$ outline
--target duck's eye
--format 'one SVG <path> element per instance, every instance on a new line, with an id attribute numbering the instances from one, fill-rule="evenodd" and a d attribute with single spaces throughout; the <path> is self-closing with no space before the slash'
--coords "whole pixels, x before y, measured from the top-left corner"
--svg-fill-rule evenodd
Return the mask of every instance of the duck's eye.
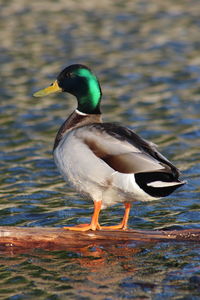
<path id="1" fill-rule="evenodd" d="M 68 78 L 74 78 L 76 76 L 72 73 L 67 73 L 66 76 Z"/>

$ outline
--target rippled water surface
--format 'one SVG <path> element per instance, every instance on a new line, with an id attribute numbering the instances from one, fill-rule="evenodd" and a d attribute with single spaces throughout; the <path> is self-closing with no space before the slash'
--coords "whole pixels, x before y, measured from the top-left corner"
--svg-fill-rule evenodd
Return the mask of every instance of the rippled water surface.
<path id="1" fill-rule="evenodd" d="M 136 203 L 132 209 L 129 223 L 130 228 L 143 229 L 178 228 L 200 228 L 199 200 L 200 196 L 200 61 L 200 4 L 198 0 L 162 1 L 113 1 L 105 0 L 99 1 L 45 0 L 41 1 L 9 0 L 0 3 L 0 60 L 1 68 L 0 101 L 1 123 L 0 138 L 0 226 L 57 226 L 70 225 L 89 221 L 92 210 L 92 202 L 84 199 L 63 181 L 54 164 L 52 157 L 52 147 L 57 129 L 63 121 L 76 106 L 74 99 L 68 95 L 61 94 L 35 100 L 32 96 L 33 92 L 49 84 L 63 67 L 73 63 L 83 63 L 91 67 L 100 79 L 104 96 L 102 102 L 104 120 L 121 122 L 131 127 L 144 137 L 158 144 L 160 150 L 182 170 L 183 177 L 189 183 L 167 198 L 155 202 L 143 203 Z M 34 250 L 21 253 L 9 250 L 0 252 L 0 299 L 7 299 L 135 299 L 200 299 L 200 280 L 199 243 L 158 243 L 152 244 L 111 245 L 108 247 L 91 245 L 83 249 L 64 251 L 54 251 Z M 109 224 L 119 222 L 123 214 L 123 207 L 116 206 L 101 212 L 101 224 Z"/>

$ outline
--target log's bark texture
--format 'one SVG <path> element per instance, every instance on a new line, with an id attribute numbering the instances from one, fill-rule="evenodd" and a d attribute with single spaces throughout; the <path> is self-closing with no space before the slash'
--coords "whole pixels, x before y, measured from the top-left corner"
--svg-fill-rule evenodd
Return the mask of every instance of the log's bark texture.
<path id="1" fill-rule="evenodd" d="M 134 230 L 129 230 L 125 231 L 121 230 L 110 231 L 106 230 L 98 231 L 78 232 L 67 230 L 61 228 L 33 227 L 0 227 L 0 244 L 1 248 L 10 248 L 14 247 L 26 249 L 33 249 L 35 248 L 48 249 L 66 250 L 72 248 L 78 248 L 91 245 L 105 245 L 137 242 L 135 243 L 170 241 L 181 241 L 200 242 L 200 229 L 194 229 L 166 231 L 156 231 Z"/>

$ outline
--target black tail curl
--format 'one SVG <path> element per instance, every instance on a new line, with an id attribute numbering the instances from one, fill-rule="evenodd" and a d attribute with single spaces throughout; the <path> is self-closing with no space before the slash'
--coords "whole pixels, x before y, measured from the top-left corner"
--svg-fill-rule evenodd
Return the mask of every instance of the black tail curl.
<path id="1" fill-rule="evenodd" d="M 175 190 L 181 186 L 185 184 L 185 182 L 178 179 L 174 175 L 170 173 L 158 172 L 149 172 L 147 173 L 139 173 L 135 174 L 135 178 L 136 182 L 142 190 L 143 190 L 148 194 L 153 197 L 154 197 L 158 198 L 167 196 L 173 192 Z M 167 182 L 178 183 L 180 183 L 175 185 L 169 186 L 164 186 L 156 187 L 150 186 L 147 184 L 152 183 L 157 181 L 160 181 L 164 183 Z"/>

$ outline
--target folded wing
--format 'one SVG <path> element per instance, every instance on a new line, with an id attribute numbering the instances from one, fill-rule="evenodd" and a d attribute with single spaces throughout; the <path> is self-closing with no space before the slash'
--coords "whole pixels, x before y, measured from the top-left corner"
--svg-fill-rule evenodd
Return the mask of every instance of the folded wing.
<path id="1" fill-rule="evenodd" d="M 84 129 L 81 133 L 79 132 L 80 137 L 81 137 L 86 145 L 92 150 L 95 155 L 101 159 L 116 171 L 123 173 L 136 173 L 151 172 L 155 171 L 160 172 L 173 173 L 174 177 L 178 179 L 179 173 L 177 168 L 162 155 L 157 151 L 156 146 L 152 143 L 148 142 L 140 137 L 131 130 L 115 124 L 111 123 L 98 123 L 87 126 L 87 131 L 85 126 Z"/>

